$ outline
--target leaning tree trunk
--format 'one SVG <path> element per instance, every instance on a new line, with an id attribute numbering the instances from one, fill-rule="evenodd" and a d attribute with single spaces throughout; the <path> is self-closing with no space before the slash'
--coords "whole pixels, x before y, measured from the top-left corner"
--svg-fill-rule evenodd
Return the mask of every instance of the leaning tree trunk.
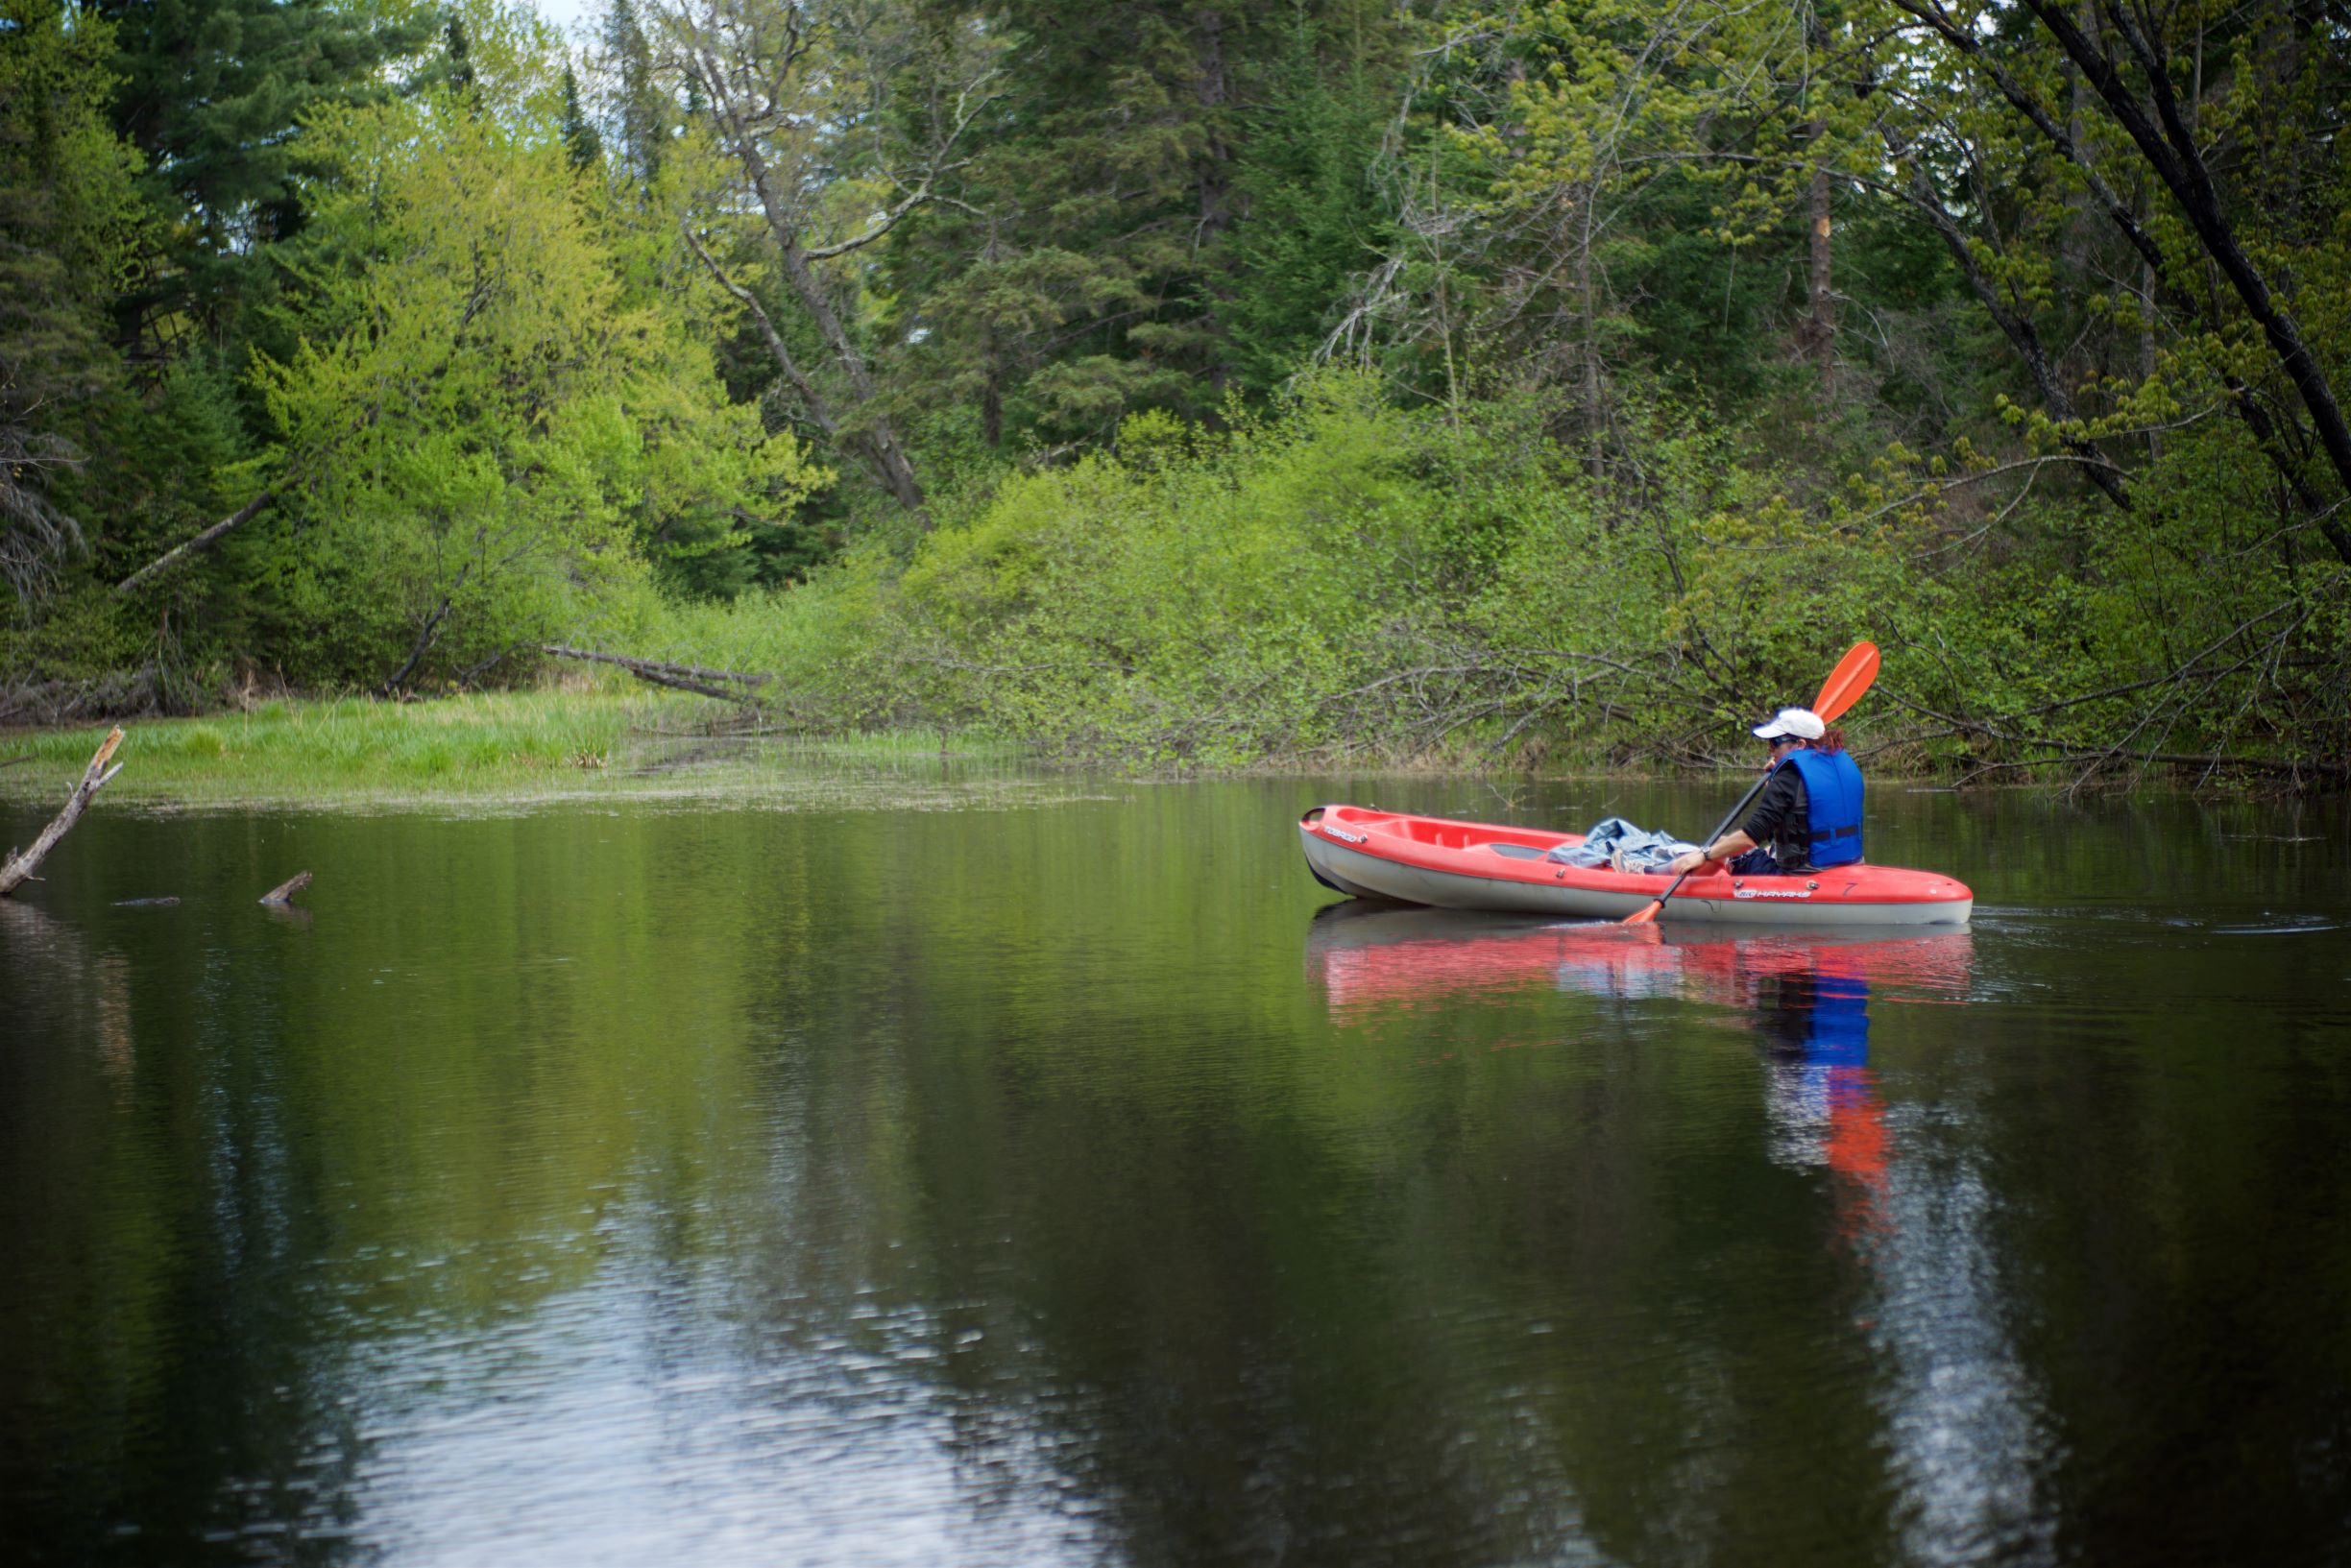
<path id="1" fill-rule="evenodd" d="M 2001 96 L 2077 170 L 2099 207 L 2142 259 L 2142 276 L 2147 299 L 2168 297 L 2168 303 L 2189 317 L 2212 321 L 2216 312 L 2208 302 L 2163 285 L 2167 255 L 2136 203 L 2127 201 L 2103 173 L 2081 139 L 2052 116 L 2046 105 L 1986 47 L 1983 38 L 1942 7 L 1941 0 L 1893 0 L 1901 11 L 1925 25 L 1984 73 Z M 2235 411 L 2339 560 L 2351 565 L 2351 529 L 2314 491 L 2257 394 L 2242 377 L 2223 366 L 2218 374 L 2231 395 Z M 2102 48 L 2077 29 L 2074 36 L 2078 47 L 2096 54 Z M 2116 78 L 2112 85 L 2127 99 L 2127 89 Z M 2047 20 L 2047 13 L 2037 5 L 2032 8 Z M 2095 17 L 2085 0 L 2085 16 Z M 2331 392 L 2323 402 L 2333 407 Z"/>
<path id="2" fill-rule="evenodd" d="M 877 403 L 879 391 L 864 352 L 845 326 L 802 235 L 794 198 L 763 151 L 756 117 L 738 99 L 735 79 L 698 40 L 689 60 L 694 78 L 709 95 L 717 137 L 742 170 L 775 247 L 783 279 L 817 332 L 841 377 L 854 417 L 824 411 L 762 311 L 763 327 L 770 350 L 813 415 L 856 455 L 903 507 L 920 515 L 925 499 L 911 462 L 888 415 Z M 795 30 L 778 76 L 792 69 L 802 49 Z M 739 299 L 746 293 L 721 277 L 721 284 Z M 716 273 L 716 264 L 703 252 L 703 261 Z"/>
<path id="3" fill-rule="evenodd" d="M 47 855 L 73 827 L 95 793 L 119 771 L 120 765 L 107 766 L 125 734 L 118 726 L 112 729 L 85 768 L 84 776 L 69 796 L 65 806 L 26 851 L 12 854 L 0 867 L 0 897 L 12 893 L 33 875 Z"/>
<path id="4" fill-rule="evenodd" d="M 116 585 L 115 592 L 126 595 L 133 591 L 139 585 L 182 560 L 208 549 L 230 533 L 248 521 L 277 498 L 274 490 L 264 490 L 246 505 L 223 520 L 208 527 L 128 576 Z"/>
<path id="5" fill-rule="evenodd" d="M 798 240 L 768 204 L 763 162 L 759 182 L 763 209 L 768 212 L 771 231 L 777 239 L 785 278 L 827 346 L 862 415 L 853 443 L 884 485 L 907 511 L 921 513 L 926 502 L 911 463 L 888 416 L 871 408 L 879 393 L 865 357 L 838 317 L 825 286 Z"/>
<path id="6" fill-rule="evenodd" d="M 2205 249 L 2257 325 L 2308 410 L 2319 441 L 2347 493 L 2351 491 L 2351 431 L 2325 373 L 2288 308 L 2271 294 L 2265 277 L 2242 245 L 2221 205 L 2199 143 L 2182 118 L 2162 54 L 2127 11 L 2104 0 L 2105 14 L 2147 80 L 2148 100 L 2143 103 L 2103 52 L 2053 0 L 2024 0 L 2095 90 L 2171 194 Z M 2351 561 L 2345 539 L 2330 531 L 2329 540 Z"/>

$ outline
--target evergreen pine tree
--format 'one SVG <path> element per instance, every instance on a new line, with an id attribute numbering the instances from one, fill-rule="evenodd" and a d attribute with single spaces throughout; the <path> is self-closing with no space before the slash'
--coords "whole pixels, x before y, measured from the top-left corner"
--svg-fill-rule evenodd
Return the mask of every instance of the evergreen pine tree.
<path id="1" fill-rule="evenodd" d="M 1407 37 L 1371 0 L 1249 0 L 1209 7 L 1152 2 L 1105 8 L 1079 0 L 1013 0 L 997 21 L 1016 37 L 1005 62 L 1004 109 L 952 192 L 957 202 L 930 208 L 889 256 L 896 294 L 921 302 L 923 337 L 912 379 L 922 397 L 978 410 L 981 439 L 990 446 L 1024 427 L 1055 442 L 1103 436 L 1136 406 L 1212 415 L 1228 385 L 1258 391 L 1281 380 L 1315 342 L 1344 277 L 1365 266 L 1372 207 L 1365 173 L 1399 87 Z"/>
<path id="2" fill-rule="evenodd" d="M 447 19 L 444 30 L 444 54 L 446 61 L 446 79 L 451 87 L 467 98 L 472 99 L 474 83 L 469 36 L 461 14 L 452 12 Z"/>
<path id="3" fill-rule="evenodd" d="M 389 23 L 374 9 L 338 7 L 320 0 L 96 0 L 91 10 L 113 24 L 118 44 L 115 127 L 148 157 L 150 193 L 169 238 L 144 284 L 122 300 L 117 314 L 122 334 L 145 353 L 169 352 L 189 327 L 222 336 L 263 270 L 256 262 L 262 248 L 300 230 L 304 213 L 294 186 L 295 129 L 304 115 L 327 103 L 361 101 L 389 91 L 385 65 L 417 46 L 430 23 Z"/>
<path id="4" fill-rule="evenodd" d="M 0 578 L 13 591 L 20 614 L 34 611 L 62 560 L 83 543 L 79 524 L 61 501 L 59 489 L 81 460 L 84 433 L 99 401 L 118 378 L 118 367 L 102 342 L 100 311 L 108 289 L 121 271 L 136 228 L 135 153 L 113 134 L 105 117 L 110 36 L 103 22 L 69 25 L 60 0 L 0 0 Z"/>
<path id="5" fill-rule="evenodd" d="M 568 62 L 564 67 L 561 82 L 563 103 L 560 129 L 572 167 L 584 170 L 599 166 L 603 157 L 603 146 L 599 133 L 583 112 L 575 72 Z"/>
<path id="6" fill-rule="evenodd" d="M 602 41 L 617 84 L 613 89 L 618 134 L 616 159 L 641 186 L 649 186 L 657 177 L 676 117 L 675 108 L 657 79 L 652 53 L 631 0 L 615 0 L 602 21 Z"/>

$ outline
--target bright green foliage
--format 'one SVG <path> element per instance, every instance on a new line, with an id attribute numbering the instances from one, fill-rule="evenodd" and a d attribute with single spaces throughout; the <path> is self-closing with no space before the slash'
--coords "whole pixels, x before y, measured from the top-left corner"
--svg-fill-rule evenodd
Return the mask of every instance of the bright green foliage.
<path id="1" fill-rule="evenodd" d="M 691 529 L 683 541 L 663 537 L 672 519 L 784 509 L 823 481 L 788 435 L 769 436 L 717 399 L 708 361 L 648 304 L 627 305 L 560 138 L 535 139 L 450 96 L 426 95 L 404 105 L 345 111 L 319 121 L 309 146 L 333 174 L 316 186 L 295 355 L 258 368 L 303 543 L 279 567 L 283 614 L 297 623 L 334 626 L 309 652 L 318 673 L 401 683 L 424 665 L 458 671 L 555 635 L 640 567 L 629 544 L 632 520 L 674 560 L 722 549 L 730 534 Z"/>
<path id="2" fill-rule="evenodd" d="M 2069 757 L 2129 736 L 2142 754 L 2228 753 L 2325 763 L 2351 723 L 2333 666 L 2342 640 L 2339 577 L 2258 567 L 2265 533 L 2227 432 L 2171 448 L 2163 474 L 2179 504 L 2144 507 L 2145 530 L 2109 527 L 2088 498 L 2044 509 L 2046 538 L 2021 540 L 1973 505 L 1969 474 L 1898 449 L 1850 483 L 1798 505 L 1804 474 L 1774 467 L 1756 441 L 1663 400 L 1638 405 L 1644 504 L 1629 519 L 1545 439 L 1535 409 L 1486 400 L 1466 419 L 1389 408 L 1367 377 L 1323 377 L 1279 417 L 1211 431 L 1154 414 L 1129 418 L 1115 451 L 1006 484 L 969 522 L 939 528 L 903 569 L 864 552 L 789 593 L 642 626 L 648 651 L 779 672 L 781 713 L 815 731 L 931 722 L 971 727 L 1063 755 L 1180 766 L 1352 757 L 1608 765 L 1709 757 L 1775 706 L 1805 699 L 1848 643 L 1870 636 L 1887 650 L 1882 695 L 1854 719 L 1866 753 L 1965 766 Z"/>
<path id="3" fill-rule="evenodd" d="M 1282 424 L 1244 423 L 1222 437 L 1185 429 L 1162 416 L 1132 416 L 1122 433 L 1121 452 L 1009 483 L 970 528 L 934 535 L 907 574 L 904 594 L 918 634 L 937 639 L 943 669 L 981 674 L 963 689 L 991 722 L 1061 748 L 1224 763 L 1331 739 L 1319 716 L 1346 687 L 1368 641 L 1398 633 L 1415 609 L 1397 590 L 1431 547 L 1432 494 L 1413 473 L 1430 459 L 1404 418 L 1365 398 L 1363 387 L 1331 386 Z"/>
<path id="4" fill-rule="evenodd" d="M 1322 376 L 1277 420 L 1238 419 L 1219 433 L 1148 414 L 1127 420 L 1116 452 L 1007 484 L 970 524 L 932 535 L 894 590 L 881 588 L 875 613 L 896 622 L 895 654 L 929 672 L 922 709 L 1074 754 L 1215 765 L 1299 754 L 1479 755 L 1573 724 L 1597 751 L 1667 701 L 1706 690 L 1715 672 L 1674 670 L 1658 649 L 1676 614 L 1705 614 L 1694 597 L 1678 611 L 1672 583 L 1677 549 L 1701 571 L 1723 571 L 1738 552 L 1709 545 L 1699 508 L 1757 488 L 1714 466 L 1720 444 L 1687 436 L 1651 527 L 1614 530 L 1580 482 L 1563 479 L 1530 422 L 1504 406 L 1471 428 L 1386 406 L 1369 377 Z M 1727 696 L 1771 691 L 1783 661 L 1804 668 L 1841 624 L 1808 613 L 1772 622 L 1773 640 L 1716 624 L 1738 672 Z"/>
<path id="5" fill-rule="evenodd" d="M 1998 776 L 2207 759 L 2351 778 L 2351 490 L 2348 60 L 2324 8 L 2200 0 L 2156 12 L 2037 0 L 1254 0 L 1227 5 L 722 0 L 718 10 L 612 0 L 582 57 L 527 12 L 475 0 L 448 9 L 206 0 L 102 17 L 12 0 L 0 61 L 0 422 L 20 619 L 2 649 L 10 675 L 120 678 L 184 697 L 248 669 L 366 687 L 521 678 L 553 637 L 776 674 L 778 714 L 812 730 L 975 723 L 1060 753 L 1189 763 L 1344 755 L 1683 762 L 1723 755 L 1753 712 L 1802 695 L 1855 636 L 1887 649 L 1870 755 Z M 278 503 L 124 599 L 111 586 L 267 489 Z M 136 148 L 160 223 L 138 224 Z"/>

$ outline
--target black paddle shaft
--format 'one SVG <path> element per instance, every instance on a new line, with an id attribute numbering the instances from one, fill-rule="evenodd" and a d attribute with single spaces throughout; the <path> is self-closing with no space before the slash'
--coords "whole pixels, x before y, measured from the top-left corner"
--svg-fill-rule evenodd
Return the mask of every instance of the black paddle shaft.
<path id="1" fill-rule="evenodd" d="M 1767 769 L 1700 845 L 1702 854 L 1726 832 L 1747 808 L 1772 776 L 1773 769 Z M 1697 868 L 1693 867 L 1679 874 L 1656 902 L 1660 906 L 1677 891 L 1683 880 Z"/>

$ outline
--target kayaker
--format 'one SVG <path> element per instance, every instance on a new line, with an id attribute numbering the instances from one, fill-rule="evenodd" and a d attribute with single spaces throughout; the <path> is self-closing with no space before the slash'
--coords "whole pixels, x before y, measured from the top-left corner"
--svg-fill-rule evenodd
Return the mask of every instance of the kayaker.
<path id="1" fill-rule="evenodd" d="M 1676 875 L 1710 861 L 1729 861 L 1732 874 L 1741 876 L 1797 875 L 1861 861 L 1863 781 L 1858 767 L 1845 751 L 1842 731 L 1830 728 L 1811 710 L 1787 707 L 1751 732 L 1771 746 L 1770 775 L 1745 823 L 1697 852 L 1676 857 L 1667 870 Z"/>

